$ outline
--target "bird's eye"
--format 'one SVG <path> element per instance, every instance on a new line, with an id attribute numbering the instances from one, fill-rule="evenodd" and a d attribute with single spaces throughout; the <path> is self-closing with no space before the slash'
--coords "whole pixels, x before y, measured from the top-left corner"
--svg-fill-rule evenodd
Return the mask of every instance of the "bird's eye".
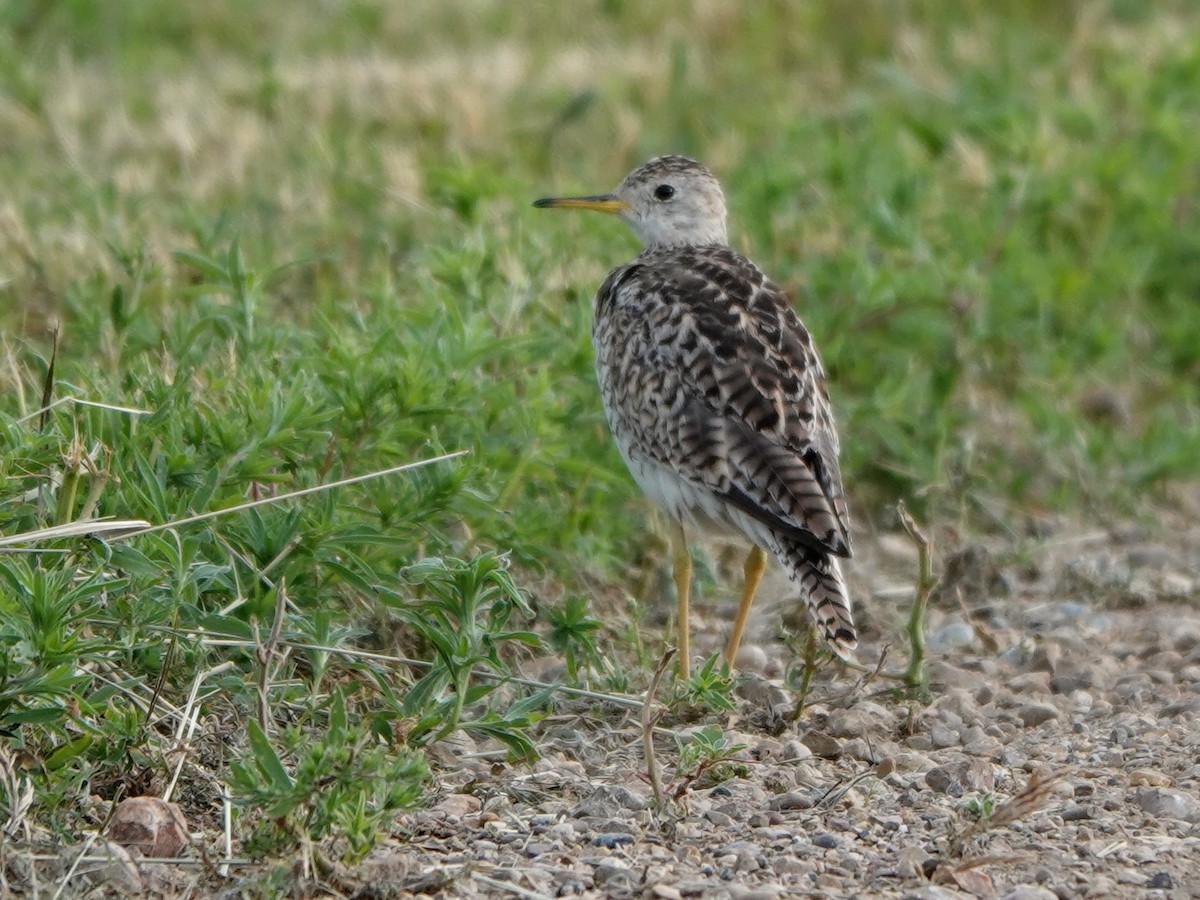
<path id="1" fill-rule="evenodd" d="M 675 188 L 669 184 L 661 184 L 655 188 L 654 193 L 655 198 L 661 201 L 665 201 L 671 199 L 675 194 Z"/>

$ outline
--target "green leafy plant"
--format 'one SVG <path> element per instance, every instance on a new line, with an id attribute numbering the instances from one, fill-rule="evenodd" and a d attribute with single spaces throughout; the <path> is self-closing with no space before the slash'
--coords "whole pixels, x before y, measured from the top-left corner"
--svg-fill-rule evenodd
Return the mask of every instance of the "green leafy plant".
<path id="1" fill-rule="evenodd" d="M 687 681 L 676 683 L 675 694 L 670 703 L 671 707 L 676 710 L 698 714 L 733 710 L 734 706 L 733 690 L 734 684 L 728 664 L 721 654 L 711 656 Z"/>
<path id="2" fill-rule="evenodd" d="M 493 696 L 508 667 L 501 653 L 510 645 L 537 647 L 541 641 L 534 632 L 507 628 L 514 613 L 532 616 L 532 611 L 515 585 L 502 559 L 483 554 L 467 561 L 451 558 L 429 558 L 409 567 L 402 574 L 403 581 L 414 590 L 415 597 L 391 593 L 385 598 L 399 619 L 411 628 L 431 655 L 431 666 L 406 693 L 399 711 L 415 720 L 408 737 L 417 744 L 440 740 L 460 727 L 503 740 L 515 754 L 528 755 L 533 747 L 519 735 L 534 714 L 527 703 L 512 707 L 511 718 L 491 710 L 481 719 L 464 719 L 464 712 Z"/>
<path id="3" fill-rule="evenodd" d="M 580 595 L 571 595 L 561 605 L 550 608 L 544 615 L 550 628 L 545 637 L 546 642 L 565 657 L 568 679 L 573 682 L 578 680 L 581 667 L 586 671 L 602 665 L 603 661 L 596 643 L 596 635 L 603 627 L 603 623 L 590 614 L 587 597 Z"/>
<path id="4" fill-rule="evenodd" d="M 351 861 L 361 858 L 373 847 L 397 811 L 419 802 L 429 771 L 421 755 L 383 743 L 367 720 L 350 721 L 342 691 L 334 692 L 327 706 L 327 723 L 323 729 L 289 727 L 280 736 L 283 755 L 255 719 L 247 723 L 248 757 L 230 764 L 231 786 L 241 806 L 259 822 L 250 843 L 253 852 L 277 853 L 302 841 L 319 841 L 335 833 L 345 841 L 344 859 Z"/>
<path id="5" fill-rule="evenodd" d="M 965 799 L 959 804 L 959 808 L 979 822 L 986 823 L 995 813 L 997 806 L 996 798 L 994 792 L 985 792 Z"/>
<path id="6" fill-rule="evenodd" d="M 747 766 L 733 761 L 736 755 L 746 749 L 746 745 L 730 741 L 718 725 L 708 725 L 694 731 L 686 738 L 678 737 L 679 753 L 676 772 L 669 790 L 670 795 L 678 800 L 691 790 L 699 786 L 712 786 L 733 777 L 744 777 L 748 772 Z"/>
<path id="7" fill-rule="evenodd" d="M 0 729 L 10 730 L 21 724 L 61 724 L 71 716 L 68 709 L 91 679 L 79 669 L 80 660 L 89 660 L 106 648 L 103 640 L 89 634 L 88 620 L 98 609 L 98 597 L 107 590 L 119 590 L 122 584 L 94 574 L 80 578 L 68 567 L 45 570 L 21 558 L 0 559 Z"/>

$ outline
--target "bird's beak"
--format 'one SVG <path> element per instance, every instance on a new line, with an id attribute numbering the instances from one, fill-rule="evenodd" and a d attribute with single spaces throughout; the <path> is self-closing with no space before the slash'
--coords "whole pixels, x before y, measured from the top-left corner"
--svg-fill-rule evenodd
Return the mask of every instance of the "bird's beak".
<path id="1" fill-rule="evenodd" d="M 629 204 L 612 194 L 559 198 L 547 198 L 536 200 L 533 205 L 538 208 L 568 208 L 593 210 L 613 214 L 617 214 L 630 208 Z"/>

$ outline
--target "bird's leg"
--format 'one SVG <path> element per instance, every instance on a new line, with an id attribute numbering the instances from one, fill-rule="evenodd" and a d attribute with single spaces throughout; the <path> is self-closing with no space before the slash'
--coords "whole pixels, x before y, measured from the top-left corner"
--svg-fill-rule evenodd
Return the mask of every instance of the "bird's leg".
<path id="1" fill-rule="evenodd" d="M 755 545 L 746 558 L 744 565 L 744 578 L 742 598 L 724 656 L 732 669 L 745 629 L 753 602 L 767 566 L 767 556 L 764 550 Z"/>
<path id="2" fill-rule="evenodd" d="M 685 534 L 682 524 L 675 522 L 672 534 L 674 557 L 673 572 L 676 585 L 678 606 L 677 627 L 678 634 L 677 639 L 679 654 L 679 675 L 684 681 L 690 677 L 690 656 L 689 607 L 692 572 L 692 561 Z"/>

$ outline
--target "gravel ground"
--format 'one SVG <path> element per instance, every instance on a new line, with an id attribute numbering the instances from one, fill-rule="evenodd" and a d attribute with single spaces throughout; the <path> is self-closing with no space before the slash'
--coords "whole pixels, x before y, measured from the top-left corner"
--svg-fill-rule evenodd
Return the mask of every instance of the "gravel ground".
<path id="1" fill-rule="evenodd" d="M 767 583 L 741 660 L 736 710 L 690 722 L 662 717 L 655 750 L 669 804 L 656 806 L 647 774 L 640 708 L 597 700 L 574 700 L 540 725 L 538 763 L 512 767 L 459 735 L 435 748 L 439 789 L 431 804 L 398 820 L 395 841 L 376 849 L 363 864 L 295 892 L 307 896 L 736 898 L 892 896 L 922 898 L 1200 897 L 1200 530 L 1175 527 L 1169 541 L 1149 540 L 1135 529 L 1042 539 L 1021 550 L 973 545 L 937 559 L 945 574 L 932 599 L 928 626 L 932 690 L 927 703 L 904 696 L 890 680 L 832 667 L 818 674 L 799 720 L 792 717 L 797 699 L 779 664 L 792 656 L 775 638 L 775 624 L 785 617 L 785 586 Z M 863 538 L 854 573 L 866 638 L 857 655 L 864 662 L 880 659 L 883 635 L 899 635 L 912 595 L 913 547 L 902 535 Z M 708 726 L 741 747 L 727 763 L 705 772 L 678 771 L 680 739 Z M 697 610 L 697 654 L 718 650 L 734 605 L 728 599 Z M 207 896 L 202 877 L 144 865 L 140 880 L 165 895 Z M 110 867 L 107 892 L 138 883 L 127 867 Z M 210 887 L 228 897 L 271 895 L 226 883 Z M 882 669 L 902 669 L 906 648 L 896 643 Z M 553 681 L 554 671 L 532 673 Z"/>
<path id="2" fill-rule="evenodd" d="M 985 547 L 971 547 L 942 561 L 947 574 L 935 596 L 929 624 L 933 692 L 928 704 L 902 698 L 885 679 L 862 680 L 849 671 L 831 672 L 818 683 L 799 722 L 788 721 L 796 699 L 769 662 L 786 655 L 768 639 L 780 606 L 765 602 L 755 621 L 757 642 L 746 649 L 737 712 L 714 718 L 730 739 L 744 746 L 726 781 L 688 780 L 674 772 L 678 744 L 667 734 L 657 744 L 666 790 L 680 795 L 668 812 L 655 811 L 636 712 L 613 705 L 562 712 L 545 726 L 542 761 L 526 769 L 468 761 L 470 747 L 446 750 L 443 794 L 430 808 L 410 816 L 411 839 L 377 851 L 347 887 L 361 896 L 441 895 L 767 898 L 788 896 L 1051 897 L 1200 897 L 1200 533 L 1179 533 L 1169 542 L 1150 541 L 1129 529 L 1048 541 L 998 566 Z M 899 634 L 899 621 L 880 622 L 880 610 L 907 608 L 904 570 L 913 568 L 913 549 L 903 537 L 883 535 L 857 569 L 870 633 Z M 703 653 L 718 647 L 728 610 L 718 608 L 700 628 Z M 877 659 L 882 645 L 867 641 L 858 658 Z"/>

